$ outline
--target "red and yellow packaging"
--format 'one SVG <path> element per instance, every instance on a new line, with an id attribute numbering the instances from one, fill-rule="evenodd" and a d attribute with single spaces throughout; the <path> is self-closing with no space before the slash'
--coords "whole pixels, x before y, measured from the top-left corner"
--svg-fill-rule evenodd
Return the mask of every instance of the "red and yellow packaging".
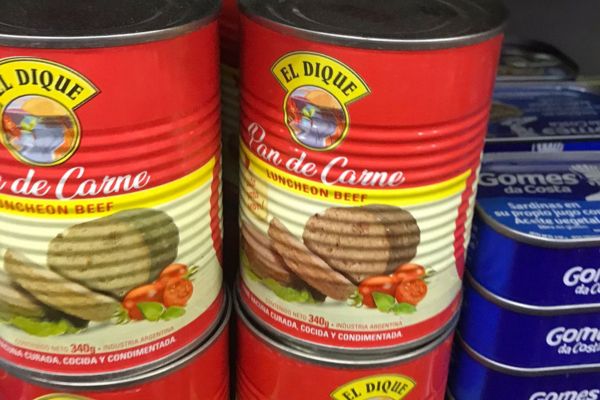
<path id="1" fill-rule="evenodd" d="M 118 381 L 107 380 L 94 388 L 87 388 L 83 382 L 65 387 L 53 386 L 53 382 L 38 384 L 17 377 L 5 371 L 0 370 L 0 398 L 8 400 L 144 400 L 167 398 L 173 400 L 229 400 L 229 360 L 228 356 L 229 342 L 229 307 L 223 308 L 217 328 L 205 342 L 188 354 L 173 362 L 159 367 L 147 373 Z"/>
<path id="2" fill-rule="evenodd" d="M 278 338 L 270 336 L 254 325 L 241 313 L 238 317 L 237 400 L 268 400 L 277 399 L 300 400 L 309 399 L 330 400 L 371 400 L 382 399 L 401 400 L 443 400 L 445 392 L 453 333 L 452 326 L 447 327 L 441 336 L 417 351 L 398 355 L 391 353 L 384 355 L 362 357 L 350 354 L 333 356 L 329 354 L 300 348 Z"/>
<path id="3" fill-rule="evenodd" d="M 501 42 L 502 13 L 479 27 L 469 26 L 436 40 L 437 31 L 401 34 L 418 40 L 394 40 L 395 18 L 414 18 L 442 29 L 462 23 L 438 1 L 426 1 L 441 12 L 437 20 L 407 2 L 335 2 L 322 7 L 314 1 L 280 5 L 275 1 L 242 1 L 242 119 L 240 204 L 242 285 L 241 292 L 244 305 L 261 323 L 302 342 L 341 349 L 370 349 L 419 345 L 434 336 L 454 317 L 458 307 L 477 177 Z M 475 5 L 468 2 L 455 6 L 473 20 L 483 19 Z M 460 35 L 474 28 L 473 38 Z M 390 19 L 378 18 L 379 12 L 391 15 Z M 397 25 L 409 29 L 405 19 Z"/>
<path id="4" fill-rule="evenodd" d="M 0 100 L 2 121 L 0 155 L 0 363 L 37 374 L 103 380 L 102 376 L 150 369 L 193 348 L 213 327 L 223 304 L 221 259 L 222 255 L 218 62 L 217 2 L 194 0 L 194 8 L 175 8 L 167 2 L 156 1 L 156 25 L 144 17 L 145 9 L 127 18 L 133 25 L 120 25 L 97 34 L 100 19 L 88 27 L 92 36 L 33 38 L 9 39 L 0 32 L 0 69 Z M 102 18 L 121 18 L 114 13 L 102 14 L 102 5 L 80 5 L 43 1 L 38 4 L 47 16 L 54 9 L 76 19 L 88 12 Z M 166 27 L 164 19 L 177 23 L 181 12 L 181 25 Z"/>

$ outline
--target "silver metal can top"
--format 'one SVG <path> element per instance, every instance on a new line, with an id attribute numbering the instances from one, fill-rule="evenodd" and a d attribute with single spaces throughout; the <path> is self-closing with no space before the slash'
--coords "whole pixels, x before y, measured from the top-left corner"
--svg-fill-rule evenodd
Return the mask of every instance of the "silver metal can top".
<path id="1" fill-rule="evenodd" d="M 399 50 L 425 50 L 460 47 L 484 41 L 501 33 L 508 15 L 507 10 L 499 0 L 244 0 L 240 0 L 242 11 L 248 16 L 278 31 L 312 40 L 353 47 L 374 49 Z"/>
<path id="2" fill-rule="evenodd" d="M 92 48 L 118 46 L 167 39 L 193 30 L 215 18 L 220 10 L 220 0 L 87 0 L 83 1 L 67 0 L 19 0 L 17 1 L 0 1 L 0 46 L 40 48 Z"/>

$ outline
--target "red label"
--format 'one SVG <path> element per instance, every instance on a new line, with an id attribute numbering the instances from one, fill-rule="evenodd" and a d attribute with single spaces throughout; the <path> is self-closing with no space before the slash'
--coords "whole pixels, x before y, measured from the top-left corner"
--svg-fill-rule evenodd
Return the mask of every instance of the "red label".
<path id="1" fill-rule="evenodd" d="M 0 98 L 2 122 L 0 133 L 0 262 L 0 278 L 6 294 L 0 301 L 0 356 L 19 367 L 56 374 L 107 373 L 141 367 L 151 368 L 154 362 L 179 353 L 204 334 L 213 325 L 222 304 L 220 172 L 220 154 L 217 31 L 216 22 L 174 39 L 129 46 L 92 49 L 50 50 L 0 49 Z"/>
<path id="2" fill-rule="evenodd" d="M 401 360 L 379 367 L 375 359 L 372 366 L 355 366 L 346 369 L 342 363 L 336 365 L 334 361 L 326 362 L 311 361 L 311 356 L 307 354 L 305 358 L 297 353 L 293 356 L 271 346 L 253 333 L 242 320 L 238 322 L 238 337 L 239 345 L 237 395 L 239 399 L 278 399 L 283 398 L 291 400 L 316 399 L 347 399 L 364 400 L 384 398 L 414 400 L 429 399 L 444 400 L 452 340 L 452 334 L 436 347 L 409 360 Z M 298 385 L 298 382 L 312 382 L 312 385 Z M 391 358 L 389 351 L 385 356 Z"/>
<path id="3" fill-rule="evenodd" d="M 290 34 L 284 35 L 243 16 L 244 31 L 242 59 L 242 127 L 240 197 L 243 298 L 256 318 L 291 337 L 315 345 L 368 349 L 413 344 L 445 327 L 457 310 L 474 199 L 474 190 L 485 133 L 501 37 L 455 49 L 424 51 L 377 51 L 307 41 Z"/>

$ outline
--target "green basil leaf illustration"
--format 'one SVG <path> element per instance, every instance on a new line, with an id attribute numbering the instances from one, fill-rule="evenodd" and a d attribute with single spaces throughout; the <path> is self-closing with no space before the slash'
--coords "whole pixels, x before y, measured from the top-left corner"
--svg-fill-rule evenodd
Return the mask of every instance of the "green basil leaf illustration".
<path id="1" fill-rule="evenodd" d="M 309 290 L 299 288 L 299 289 L 283 286 L 278 282 L 270 278 L 261 278 L 252 271 L 247 258 L 242 251 L 241 260 L 242 268 L 246 276 L 252 281 L 259 282 L 271 290 L 278 297 L 288 302 L 292 302 L 310 304 L 314 304 L 323 303 L 322 299 L 315 298 Z"/>
<path id="2" fill-rule="evenodd" d="M 377 292 L 373 292 L 372 295 L 378 310 L 386 313 L 390 311 L 396 302 L 394 297 L 388 294 Z"/>
<path id="3" fill-rule="evenodd" d="M 402 314 L 411 314 L 417 311 L 415 306 L 412 305 L 408 303 L 398 303 L 393 306 L 391 310 L 393 313 L 397 315 Z"/>
<path id="4" fill-rule="evenodd" d="M 166 309 L 166 311 L 162 314 L 161 319 L 166 320 L 170 320 L 182 317 L 186 312 L 185 308 L 172 306 Z"/>
<path id="5" fill-rule="evenodd" d="M 314 304 L 319 303 L 308 290 L 304 289 L 297 289 L 283 286 L 278 282 L 270 278 L 267 278 L 260 281 L 268 288 L 275 293 L 275 295 L 284 300 L 288 302 L 304 303 L 309 304 Z"/>
<path id="6" fill-rule="evenodd" d="M 45 321 L 37 319 L 20 316 L 13 316 L 8 323 L 21 330 L 33 336 L 44 337 L 57 336 L 76 333 L 83 329 L 76 327 L 67 320 L 65 318 L 58 321 Z"/>
<path id="7" fill-rule="evenodd" d="M 136 305 L 141 312 L 146 320 L 153 321 L 158 321 L 165 312 L 166 311 L 165 307 L 161 303 L 155 302 L 141 302 Z"/>

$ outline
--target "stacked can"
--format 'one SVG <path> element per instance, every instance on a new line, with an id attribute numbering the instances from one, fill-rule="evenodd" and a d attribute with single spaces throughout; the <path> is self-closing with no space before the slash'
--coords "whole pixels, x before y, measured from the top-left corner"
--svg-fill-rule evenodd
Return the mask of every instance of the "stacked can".
<path id="1" fill-rule="evenodd" d="M 446 346 L 460 302 L 465 249 L 469 236 L 475 185 L 491 101 L 505 18 L 504 8 L 495 2 L 421 0 L 394 2 L 379 0 L 328 1 L 306 0 L 265 1 L 245 0 L 242 5 L 240 212 L 241 236 L 241 282 L 238 288 L 243 321 L 240 325 L 238 399 L 309 398 L 370 398 L 377 395 L 395 398 L 442 398 L 448 355 Z M 306 376 L 326 384 L 297 389 L 294 373 L 283 366 L 306 366 Z M 347 374 L 340 372 L 361 356 L 365 367 Z M 266 366 L 253 361 L 262 353 L 274 356 Z M 377 391 L 384 380 L 386 387 L 402 387 L 396 394 Z M 400 379 L 385 381 L 384 370 Z M 438 362 L 436 373 L 431 373 L 431 362 Z M 422 367 L 410 364 L 416 358 Z"/>
<path id="2" fill-rule="evenodd" d="M 455 356 L 449 390 L 457 400 L 480 398 L 490 400 L 511 398 L 537 400 L 548 399 L 597 399 L 600 395 L 600 271 L 597 264 L 600 253 L 600 152 L 567 152 L 558 157 L 551 154 L 501 153 L 486 156 L 482 169 L 474 231 L 468 260 L 469 270 Z"/>
<path id="3" fill-rule="evenodd" d="M 565 54 L 553 46 L 547 43 L 530 40 L 524 40 L 516 38 L 507 38 L 502 49 L 497 80 L 501 82 L 524 82 L 547 81 L 559 82 L 562 81 L 571 81 L 577 78 L 579 69 L 576 63 Z"/>
<path id="4" fill-rule="evenodd" d="M 0 4 L 0 99 L 2 120 L 0 157 L 0 366 L 5 372 L 0 380 L 1 399 L 26 400 L 60 391 L 75 392 L 98 399 L 145 399 L 161 390 L 179 399 L 216 399 L 227 398 L 226 329 L 227 300 L 222 288 L 222 255 L 217 14 L 220 8 L 217 0 L 186 0 L 175 3 L 164 0 L 95 0 L 78 3 L 66 0 L 27 0 Z M 208 375 L 194 384 L 176 385 L 193 371 L 205 371 Z M 215 369 L 206 369 L 199 360 L 205 357 L 215 361 Z M 181 373 L 174 371 L 190 360 Z"/>
<path id="5" fill-rule="evenodd" d="M 549 152 L 600 150 L 600 85 L 581 82 L 531 83 L 504 83 L 497 85 L 494 94 L 494 101 L 491 114 L 489 130 L 485 148 L 485 152 L 512 152 L 516 151 Z"/>

